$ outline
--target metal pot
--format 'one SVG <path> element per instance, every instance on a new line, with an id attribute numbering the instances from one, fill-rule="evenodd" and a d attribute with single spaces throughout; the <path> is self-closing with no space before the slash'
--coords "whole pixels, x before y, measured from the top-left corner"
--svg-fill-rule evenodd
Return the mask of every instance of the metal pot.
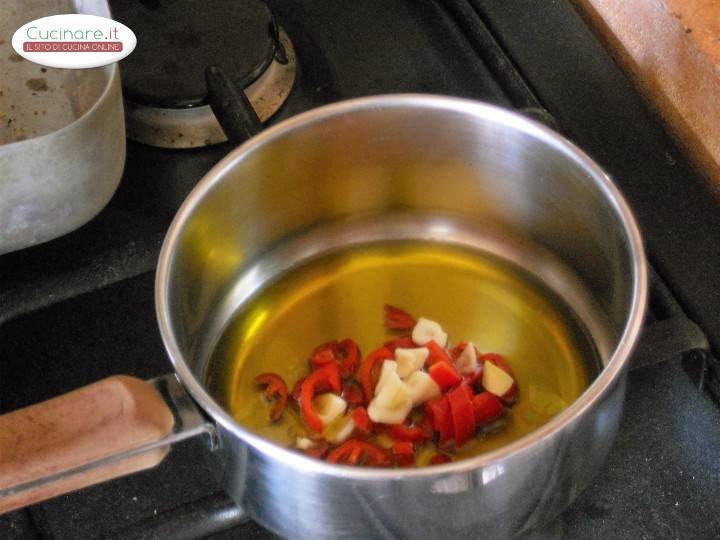
<path id="1" fill-rule="evenodd" d="M 73 464 L 76 482 L 94 466 L 113 464 L 121 474 L 161 460 L 163 445 L 200 432 L 211 434 L 208 458 L 220 484 L 251 517 L 282 536 L 305 538 L 372 537 L 465 537 L 482 531 L 483 537 L 510 537 L 548 522 L 570 504 L 600 468 L 617 430 L 624 397 L 627 361 L 639 334 L 645 308 L 647 272 L 640 236 L 631 213 L 613 183 L 588 156 L 554 132 L 513 112 L 461 99 L 416 95 L 397 95 L 359 99 L 323 107 L 292 118 L 250 139 L 213 168 L 191 193 L 176 216 L 163 245 L 157 272 L 156 303 L 161 333 L 178 378 L 206 417 L 200 417 L 173 378 L 155 382 L 174 406 L 174 423 L 161 413 L 142 425 L 155 432 L 134 440 L 135 449 L 115 457 L 97 453 Z M 346 244 L 391 238 L 416 238 L 468 245 L 491 250 L 534 273 L 570 304 L 593 338 L 605 367 L 578 400 L 544 426 L 501 449 L 451 464 L 412 470 L 357 469 L 324 463 L 275 445 L 238 425 L 209 393 L 206 385 L 210 352 L 231 315 L 267 280 L 302 260 Z M 49 485 L 37 475 L 20 477 L 16 472 L 14 482 L 4 486 L 0 473 L 0 494 L 20 505 L 35 501 Z M 19 422 L 19 411 L 0 417 L 0 450 L 9 420 Z M 122 468 L 129 454 L 135 461 L 152 449 L 148 463 Z M 53 481 L 68 481 L 65 469 L 55 468 Z M 142 401 L 146 409 L 159 409 L 160 398 Z"/>
<path id="2" fill-rule="evenodd" d="M 103 209 L 114 193 L 122 176 L 126 153 L 124 117 L 118 64 L 93 69 L 73 70 L 40 67 L 14 54 L 0 60 L 0 71 L 7 109 L 0 108 L 2 123 L 0 132 L 0 255 L 50 240 L 74 230 L 87 222 Z M 57 13 L 75 12 L 110 17 L 107 1 L 87 2 L 66 0 L 29 2 L 14 0 L 0 5 L 0 36 L 10 36 L 21 25 L 33 19 Z"/>

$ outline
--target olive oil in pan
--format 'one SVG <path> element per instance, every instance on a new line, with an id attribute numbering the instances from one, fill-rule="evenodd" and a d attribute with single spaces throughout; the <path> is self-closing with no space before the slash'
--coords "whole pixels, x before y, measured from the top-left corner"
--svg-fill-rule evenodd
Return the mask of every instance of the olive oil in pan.
<path id="1" fill-rule="evenodd" d="M 352 247 L 316 259 L 280 277 L 255 296 L 232 320 L 212 356 L 209 383 L 214 395 L 240 424 L 287 447 L 306 431 L 295 409 L 288 407 L 279 423 L 269 424 L 269 404 L 252 381 L 261 372 L 276 372 L 284 378 L 291 390 L 297 380 L 307 374 L 309 353 L 319 344 L 329 340 L 350 337 L 360 345 L 363 356 L 394 336 L 383 325 L 383 304 L 393 304 L 415 315 L 437 320 L 449 335 L 449 345 L 471 340 L 481 352 L 495 352 L 504 355 L 514 371 L 521 397 L 513 408 L 507 428 L 499 433 L 464 444 L 459 456 L 478 454 L 505 445 L 542 425 L 575 400 L 587 388 L 598 362 L 591 342 L 566 305 L 524 271 L 492 255 L 462 248 L 423 242 L 391 242 Z"/>

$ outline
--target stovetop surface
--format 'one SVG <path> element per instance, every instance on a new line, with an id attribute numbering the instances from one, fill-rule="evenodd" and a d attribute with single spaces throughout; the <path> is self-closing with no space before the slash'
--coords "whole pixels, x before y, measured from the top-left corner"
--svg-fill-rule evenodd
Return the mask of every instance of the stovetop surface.
<path id="1" fill-rule="evenodd" d="M 230 149 L 228 145 L 182 152 L 155 149 L 129 142 L 125 174 L 117 195 L 97 218 L 76 232 L 44 245 L 0 257 L 0 412 L 12 410 L 119 372 L 148 378 L 170 371 L 154 320 L 152 271 L 165 230 L 177 206 L 201 176 Z M 551 112 L 566 135 L 595 157 L 614 177 L 636 212 L 648 245 L 651 260 L 687 312 L 702 328 L 717 351 L 720 339 L 720 214 L 717 202 L 635 91 L 566 0 L 544 2 L 467 0 L 514 61 L 540 102 Z M 715 538 L 720 532 L 720 464 L 716 458 L 720 439 L 720 416 L 716 404 L 697 388 L 689 373 L 697 370 L 697 357 L 691 355 L 636 369 L 630 373 L 626 409 L 618 438 L 603 471 L 558 522 L 562 536 L 570 538 Z M 268 1 L 295 45 L 300 65 L 297 87 L 272 123 L 315 106 L 345 98 L 390 92 L 426 92 L 470 97 L 509 107 L 516 105 L 460 29 L 447 8 L 454 0 L 421 3 L 407 0 L 330 3 L 319 0 Z M 0 518 L 0 538 L 192 538 L 196 537 L 263 538 L 271 535 L 253 522 L 241 523 L 228 498 L 209 477 L 197 442 L 179 444 L 159 468 L 73 493 Z"/>

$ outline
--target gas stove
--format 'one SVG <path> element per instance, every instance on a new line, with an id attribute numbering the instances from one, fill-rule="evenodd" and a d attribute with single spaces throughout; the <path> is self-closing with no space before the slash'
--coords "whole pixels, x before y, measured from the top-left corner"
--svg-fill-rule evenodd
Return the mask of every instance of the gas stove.
<path id="1" fill-rule="evenodd" d="M 198 180 L 233 147 L 215 123 L 202 82 L 207 64 L 218 65 L 238 87 L 242 86 L 266 126 L 316 106 L 358 96 L 402 92 L 438 93 L 477 99 L 521 111 L 556 128 L 595 158 L 613 177 L 634 210 L 644 234 L 653 270 L 650 311 L 644 337 L 632 361 L 623 425 L 603 471 L 569 509 L 539 537 L 586 538 L 716 537 L 720 531 L 720 466 L 715 458 L 720 437 L 719 384 L 713 352 L 720 350 L 720 205 L 707 182 L 696 172 L 568 0 L 548 2 L 469 0 L 326 2 L 318 0 L 207 2 L 149 0 L 111 3 L 116 17 L 138 33 L 138 50 L 121 64 L 128 123 L 128 155 L 121 187 L 105 210 L 85 227 L 52 242 L 0 257 L 0 412 L 10 411 L 119 372 L 148 379 L 171 371 L 156 327 L 153 303 L 153 272 L 162 239 L 176 209 Z M 77 492 L 0 517 L 0 538 L 269 538 L 273 535 L 247 518 L 217 486 L 204 465 L 199 441 L 179 444 L 158 468 Z"/>

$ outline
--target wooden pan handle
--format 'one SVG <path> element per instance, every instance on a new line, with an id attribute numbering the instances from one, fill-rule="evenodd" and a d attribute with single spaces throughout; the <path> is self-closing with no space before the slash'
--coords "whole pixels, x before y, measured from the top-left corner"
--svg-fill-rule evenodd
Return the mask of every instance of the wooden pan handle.
<path id="1" fill-rule="evenodd" d="M 158 391 L 148 383 L 133 377 L 120 375 L 108 378 L 53 399 L 0 416 L 0 491 L 64 472 L 113 455 L 161 440 L 173 431 L 173 414 Z M 169 447 L 161 447 L 111 464 L 96 468 L 0 498 L 0 514 L 74 490 L 158 465 L 168 452 Z"/>

